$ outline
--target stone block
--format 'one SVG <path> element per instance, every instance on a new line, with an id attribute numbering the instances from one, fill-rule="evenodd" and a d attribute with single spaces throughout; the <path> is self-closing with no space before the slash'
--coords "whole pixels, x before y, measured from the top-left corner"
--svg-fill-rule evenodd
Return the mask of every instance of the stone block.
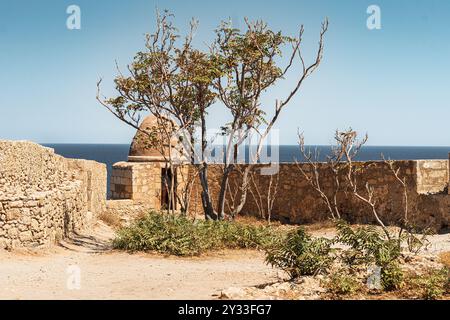
<path id="1" fill-rule="evenodd" d="M 15 209 L 10 209 L 6 210 L 5 215 L 7 221 L 18 220 L 21 216 L 21 212 L 19 208 L 13 208 Z"/>
<path id="2" fill-rule="evenodd" d="M 34 219 L 31 219 L 30 226 L 31 224 L 31 230 L 36 231 L 38 231 L 40 228 L 38 220 Z"/>
<path id="3" fill-rule="evenodd" d="M 22 208 L 23 206 L 23 201 L 12 201 L 8 203 L 9 208 Z"/>
<path id="4" fill-rule="evenodd" d="M 33 201 L 29 201 L 25 202 L 25 207 L 30 208 L 39 206 L 39 202 L 35 200 L 31 200 Z"/>
<path id="5" fill-rule="evenodd" d="M 13 238 L 11 239 L 17 238 L 17 237 L 19 233 L 18 229 L 16 228 L 13 228 L 9 229 L 7 233 L 8 235 L 8 237 Z"/>

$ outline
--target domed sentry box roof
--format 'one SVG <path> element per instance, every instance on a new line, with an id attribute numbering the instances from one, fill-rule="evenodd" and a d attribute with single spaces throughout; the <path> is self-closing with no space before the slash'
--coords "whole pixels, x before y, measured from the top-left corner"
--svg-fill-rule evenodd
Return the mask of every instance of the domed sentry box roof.
<path id="1" fill-rule="evenodd" d="M 161 152 L 162 146 L 155 146 L 154 143 L 152 145 L 149 135 L 141 131 L 145 131 L 150 133 L 153 132 L 157 135 L 155 139 L 159 139 L 157 132 L 158 123 L 156 117 L 152 115 L 146 117 L 143 121 L 140 126 L 140 130 L 137 131 L 134 137 L 130 147 L 128 159 L 129 162 L 166 162 L 165 158 Z M 168 143 L 164 143 L 164 152 L 168 160 L 169 153 L 169 147 Z M 172 148 L 172 160 L 179 159 L 178 153 Z M 175 146 L 177 142 L 176 139 L 171 142 L 172 146 Z"/>

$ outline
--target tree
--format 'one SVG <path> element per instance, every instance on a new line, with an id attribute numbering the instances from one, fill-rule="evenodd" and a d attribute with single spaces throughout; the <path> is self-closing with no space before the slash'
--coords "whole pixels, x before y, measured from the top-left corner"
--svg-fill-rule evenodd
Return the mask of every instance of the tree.
<path id="1" fill-rule="evenodd" d="M 175 148 L 177 152 L 182 152 L 190 163 L 196 167 L 202 188 L 201 198 L 205 217 L 212 220 L 223 219 L 225 214 L 225 205 L 229 176 L 235 167 L 238 147 L 248 138 L 256 132 L 258 139 L 257 150 L 251 161 L 252 165 L 259 161 L 262 145 L 283 109 L 299 91 L 304 80 L 315 71 L 321 61 L 323 53 L 323 38 L 328 28 L 327 19 L 323 24 L 320 34 L 319 47 L 314 63 L 306 66 L 301 49 L 303 27 L 300 28 L 298 37 L 288 37 L 279 32 L 274 32 L 262 21 L 251 23 L 246 19 L 246 30 L 242 32 L 233 28 L 230 23 L 223 22 L 216 31 L 216 38 L 207 53 L 192 47 L 193 35 L 199 22 L 192 20 L 188 33 L 183 42 L 171 21 L 173 15 L 166 11 L 161 15 L 157 13 L 157 27 L 155 32 L 146 36 L 146 50 L 137 53 L 132 64 L 128 66 L 128 75 L 122 74 L 120 70 L 115 82 L 118 94 L 114 99 L 100 98 L 100 81 L 98 85 L 97 100 L 120 120 L 147 135 L 150 141 L 155 141 L 155 134 L 139 127 L 144 114 L 151 114 L 160 119 L 157 130 L 167 142 L 177 138 L 180 143 L 175 147 L 169 142 L 169 149 Z M 218 203 L 215 210 L 212 201 L 208 181 L 208 149 L 212 142 L 207 141 L 207 113 L 217 100 L 221 101 L 232 115 L 232 122 L 223 125 L 222 129 L 228 140 Z M 302 71 L 292 90 L 285 99 L 276 101 L 273 115 L 267 118 L 261 104 L 261 95 L 283 79 L 294 64 L 296 59 L 300 62 Z M 241 211 L 246 199 L 249 181 L 250 165 L 243 172 L 239 205 L 234 208 L 233 216 Z M 283 68 L 278 67 L 278 60 L 282 55 L 286 46 L 291 48 L 287 65 Z M 172 152 L 168 152 L 169 170 L 173 170 Z M 173 121 L 174 125 L 167 130 L 166 121 Z"/>
<path id="2" fill-rule="evenodd" d="M 137 53 L 133 61 L 128 67 L 128 74 L 124 75 L 118 68 L 118 75 L 115 80 L 115 84 L 118 95 L 113 98 L 100 97 L 100 80 L 98 84 L 97 100 L 115 116 L 123 122 L 146 135 L 152 144 L 158 144 L 154 130 L 150 131 L 141 128 L 142 121 L 147 114 L 153 114 L 158 120 L 156 131 L 165 133 L 159 136 L 165 145 L 174 138 L 179 140 L 186 138 L 175 147 L 169 142 L 169 154 L 167 159 L 170 163 L 169 169 L 173 176 L 172 150 L 177 149 L 185 155 L 187 160 L 199 167 L 199 175 L 203 190 L 202 194 L 203 206 L 206 217 L 210 219 L 216 219 L 208 186 L 207 172 L 208 168 L 206 159 L 196 159 L 195 140 L 195 127 L 199 122 L 201 129 L 201 146 L 202 154 L 206 154 L 206 117 L 207 109 L 213 104 L 215 97 L 212 87 L 212 79 L 217 77 L 215 69 L 208 55 L 191 47 L 192 39 L 198 23 L 194 20 L 191 21 L 189 32 L 180 46 L 180 37 L 171 20 L 174 16 L 165 10 L 162 14 L 157 13 L 156 32 L 146 35 L 146 41 L 145 50 Z M 167 121 L 175 122 L 171 130 L 167 130 Z M 170 198 L 174 198 L 172 188 Z M 185 186 L 191 186 L 190 182 Z"/>
<path id="3" fill-rule="evenodd" d="M 245 19 L 246 30 L 242 32 L 238 29 L 233 28 L 231 22 L 223 22 L 216 32 L 216 39 L 212 47 L 212 55 L 221 69 L 221 77 L 214 80 L 214 86 L 217 91 L 218 98 L 232 114 L 232 121 L 223 128 L 228 140 L 225 152 L 224 163 L 225 168 L 222 179 L 218 205 L 218 216 L 223 219 L 224 215 L 227 187 L 230 173 L 235 169 L 237 154 L 240 145 L 253 134 L 257 134 L 257 142 L 256 151 L 250 158 L 250 163 L 245 169 L 242 175 L 241 198 L 231 215 L 234 216 L 241 211 L 246 201 L 251 165 L 259 162 L 262 145 L 279 117 L 282 111 L 299 91 L 305 79 L 309 77 L 321 63 L 324 46 L 324 36 L 328 29 L 328 20 L 324 20 L 320 33 L 318 50 L 314 61 L 311 65 L 306 65 L 301 49 L 304 27 L 300 27 L 298 37 L 290 37 L 271 30 L 265 22 L 261 21 L 251 22 Z M 261 96 L 284 79 L 294 64 L 296 59 L 300 62 L 301 72 L 298 76 L 294 87 L 285 99 L 276 101 L 274 110 L 272 115 L 268 117 L 261 104 Z M 287 65 L 283 67 L 278 65 L 280 59 L 286 51 L 286 46 L 291 48 Z"/>
<path id="4" fill-rule="evenodd" d="M 259 214 L 261 218 L 267 220 L 270 224 L 271 220 L 274 203 L 278 193 L 278 190 L 280 174 L 278 173 L 269 176 L 269 180 L 266 186 L 262 180 L 258 180 L 255 176 L 255 172 L 251 172 L 250 177 L 251 185 L 249 188 L 250 194 L 251 194 L 257 208 L 258 208 Z"/>
<path id="5" fill-rule="evenodd" d="M 327 165 L 329 170 L 331 170 L 333 177 L 333 188 L 332 195 L 327 194 L 322 187 L 320 171 L 321 165 L 319 161 L 320 155 L 318 148 L 315 148 L 313 152 L 309 149 L 307 150 L 305 146 L 305 141 L 303 133 L 298 132 L 298 142 L 301 154 L 305 163 L 308 165 L 308 170 L 304 169 L 301 163 L 296 160 L 296 166 L 308 182 L 319 195 L 321 199 L 327 207 L 330 216 L 333 220 L 337 219 L 341 219 L 341 215 L 338 203 L 338 195 L 341 190 L 340 172 L 343 168 L 344 155 L 341 151 L 341 146 L 339 145 L 333 146 L 331 154 L 327 158 Z"/>

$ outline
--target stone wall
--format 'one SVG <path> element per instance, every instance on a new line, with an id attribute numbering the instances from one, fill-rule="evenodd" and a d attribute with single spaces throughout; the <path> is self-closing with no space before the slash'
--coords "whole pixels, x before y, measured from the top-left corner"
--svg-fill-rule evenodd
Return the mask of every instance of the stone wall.
<path id="1" fill-rule="evenodd" d="M 106 209 L 106 166 L 92 161 L 67 159 L 55 154 L 53 150 L 30 142 L 20 141 L 0 141 L 0 248 L 12 248 L 48 245 L 74 232 L 79 232 L 90 227 L 98 214 Z"/>
<path id="2" fill-rule="evenodd" d="M 423 194 L 427 194 L 442 193 L 446 188 L 449 182 L 449 162 L 446 160 L 420 160 L 416 161 L 417 165 L 417 189 L 418 193 Z"/>
<path id="3" fill-rule="evenodd" d="M 163 171 L 166 167 L 164 162 L 155 161 L 149 162 L 119 162 L 113 165 L 110 187 L 110 198 L 114 200 L 132 200 L 138 203 L 145 203 L 146 207 L 150 207 L 157 210 L 162 207 Z M 188 166 L 178 166 L 176 170 L 176 179 L 180 188 L 184 184 L 189 171 Z"/>
<path id="4" fill-rule="evenodd" d="M 106 204 L 106 190 L 107 176 L 106 165 L 94 161 L 79 159 L 64 159 L 68 164 L 68 168 L 72 173 L 72 177 L 82 182 L 82 188 L 83 202 L 85 202 L 87 206 L 87 211 L 97 213 L 105 212 Z"/>
<path id="5" fill-rule="evenodd" d="M 395 161 L 395 167 L 400 169 L 400 176 L 406 178 L 408 189 L 408 206 L 410 219 L 419 227 L 431 227 L 437 230 L 446 229 L 450 224 L 450 198 L 445 190 L 448 179 L 448 161 Z M 313 189 L 295 164 L 284 163 L 279 165 L 278 191 L 274 202 L 272 214 L 273 218 L 288 223 L 311 223 L 325 220 L 329 216 L 327 208 L 317 192 Z M 359 188 L 364 194 L 364 187 L 366 182 L 374 187 L 377 199 L 377 208 L 383 220 L 389 224 L 395 224 L 403 217 L 404 207 L 403 187 L 396 179 L 385 163 L 379 161 L 354 163 L 359 172 L 358 179 Z M 355 223 L 373 223 L 374 219 L 368 206 L 348 193 L 341 192 L 338 196 L 340 210 L 346 219 Z M 259 211 L 256 203 L 259 199 L 258 192 L 264 204 L 267 202 L 267 192 L 271 176 L 259 174 L 264 165 L 257 165 L 254 171 L 254 179 L 258 190 L 252 185 L 254 197 L 249 191 L 242 214 L 257 215 Z M 222 169 L 220 165 L 210 165 L 209 170 L 209 184 L 214 204 L 217 202 L 219 192 Z M 321 164 L 319 168 L 321 185 L 326 194 L 331 196 L 333 191 L 333 175 L 327 164 Z M 201 186 L 197 182 L 194 187 L 191 209 L 201 214 L 202 207 L 200 198 Z M 230 176 L 230 185 L 235 197 L 239 199 L 240 193 L 235 191 L 240 186 L 241 176 L 235 172 Z M 300 164 L 307 173 L 310 167 L 306 164 Z M 231 206 L 234 201 L 229 196 L 227 200 Z M 275 175 L 272 179 L 272 187 L 277 179 Z"/>
<path id="6" fill-rule="evenodd" d="M 107 214 L 112 216 L 118 218 L 122 225 L 128 225 L 136 219 L 143 216 L 151 210 L 156 208 L 148 202 L 143 201 L 127 200 L 107 200 L 106 205 Z"/>
<path id="7" fill-rule="evenodd" d="M 161 200 L 161 171 L 162 169 L 159 163 L 146 163 L 120 162 L 113 165 L 110 188 L 111 195 L 111 199 L 128 199 L 140 202 L 145 202 L 150 203 L 154 208 L 159 208 Z"/>
<path id="8" fill-rule="evenodd" d="M 418 161 L 394 161 L 394 167 L 399 169 L 399 176 L 406 178 L 408 190 L 408 208 L 410 220 L 419 227 L 431 227 L 437 230 L 447 229 L 450 224 L 450 215 L 448 190 L 449 178 L 449 160 L 420 160 Z M 329 215 L 327 208 L 317 192 L 313 189 L 295 164 L 291 163 L 283 163 L 278 166 L 278 175 L 272 177 L 272 187 L 278 179 L 278 191 L 273 206 L 272 217 L 287 223 L 310 223 L 326 220 Z M 112 199 L 127 199 L 139 203 L 146 203 L 145 210 L 161 208 L 162 170 L 164 162 L 121 162 L 114 165 L 111 188 L 112 192 Z M 358 174 L 356 179 L 363 194 L 367 183 L 374 188 L 377 201 L 377 208 L 383 220 L 389 224 L 396 224 L 404 216 L 404 196 L 403 188 L 387 165 L 381 161 L 355 162 Z M 268 165 L 256 165 L 253 171 L 255 184 L 251 183 L 251 190 L 248 194 L 242 213 L 250 215 L 260 214 L 257 202 L 267 206 L 267 192 L 272 176 L 261 174 L 261 170 Z M 341 192 L 338 196 L 340 212 L 347 220 L 357 223 L 373 223 L 374 219 L 367 204 L 357 199 L 350 193 Z M 223 168 L 221 164 L 210 164 L 208 173 L 210 190 L 213 203 L 217 205 Z M 240 198 L 239 189 L 241 178 L 237 170 L 231 174 L 229 183 L 231 189 L 228 193 L 227 210 L 237 204 L 236 200 Z M 329 197 L 333 192 L 333 182 L 334 176 L 326 163 L 322 163 L 319 167 L 321 187 Z M 197 214 L 202 214 L 201 195 L 202 189 L 200 183 L 197 179 L 193 186 L 190 206 L 190 210 Z M 178 183 L 182 182 L 187 170 L 192 169 L 189 164 L 177 169 Z M 117 204 L 122 210 L 112 209 L 112 213 L 119 211 L 123 216 L 126 209 L 124 204 Z M 309 169 L 308 164 L 300 164 L 307 173 Z"/>

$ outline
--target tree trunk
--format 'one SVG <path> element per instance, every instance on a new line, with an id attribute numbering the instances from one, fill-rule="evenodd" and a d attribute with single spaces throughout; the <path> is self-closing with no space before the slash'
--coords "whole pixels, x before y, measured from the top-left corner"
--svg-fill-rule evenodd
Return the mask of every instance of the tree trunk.
<path id="1" fill-rule="evenodd" d="M 206 124 L 205 113 L 204 108 L 201 112 L 201 142 L 202 162 L 199 173 L 199 177 L 201 182 L 202 188 L 201 199 L 202 197 L 202 204 L 205 215 L 205 220 L 217 220 L 217 215 L 214 210 L 209 190 L 208 181 L 208 166 L 206 156 L 205 154 L 207 146 L 207 139 Z"/>
<path id="2" fill-rule="evenodd" d="M 173 165 L 174 164 L 171 164 L 170 171 L 170 179 L 171 177 L 170 186 L 170 199 L 169 206 L 170 204 L 172 214 L 175 214 L 176 206 L 176 201 L 175 196 L 176 188 L 175 184 L 176 180 L 175 173 L 176 175 L 176 170 L 174 170 Z"/>
<path id="3" fill-rule="evenodd" d="M 219 197 L 218 208 L 218 219 L 220 220 L 224 220 L 225 216 L 225 210 L 226 192 L 230 174 L 233 170 L 234 166 L 233 165 L 229 165 L 225 167 L 224 172 L 222 177 L 221 186 Z"/>
<path id="4" fill-rule="evenodd" d="M 247 165 L 244 171 L 244 173 L 242 177 L 241 192 L 240 201 L 239 203 L 231 214 L 233 218 L 241 212 L 246 202 L 249 180 L 249 175 L 252 165 Z"/>
<path id="5" fill-rule="evenodd" d="M 207 220 L 216 220 L 218 219 L 217 215 L 214 211 L 214 210 L 211 199 L 209 189 L 207 178 L 207 164 L 203 164 L 199 172 L 199 176 L 202 187 L 202 191 L 201 195 L 202 201 L 202 205 L 204 212 L 206 221 Z"/>

